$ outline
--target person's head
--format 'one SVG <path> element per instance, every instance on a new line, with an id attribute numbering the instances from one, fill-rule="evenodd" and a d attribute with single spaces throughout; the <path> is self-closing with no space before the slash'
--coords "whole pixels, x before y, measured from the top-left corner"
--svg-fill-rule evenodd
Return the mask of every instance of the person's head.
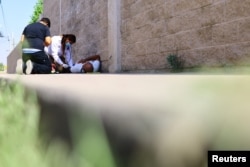
<path id="1" fill-rule="evenodd" d="M 82 68 L 84 72 L 85 73 L 89 72 L 93 72 L 93 67 L 91 63 L 87 62 L 85 63 L 84 64 Z"/>
<path id="2" fill-rule="evenodd" d="M 62 47 L 62 51 L 63 53 L 64 54 L 66 46 L 66 45 L 70 45 L 69 46 L 75 43 L 76 41 L 76 36 L 73 34 L 64 34 L 63 33 L 61 43 Z"/>
<path id="3" fill-rule="evenodd" d="M 73 34 L 63 34 L 62 37 L 63 35 L 61 43 L 64 44 L 67 42 L 71 43 L 69 44 L 74 44 L 76 41 L 76 36 Z"/>
<path id="4" fill-rule="evenodd" d="M 50 28 L 51 23 L 49 18 L 43 18 L 39 21 L 42 22 L 48 26 Z"/>

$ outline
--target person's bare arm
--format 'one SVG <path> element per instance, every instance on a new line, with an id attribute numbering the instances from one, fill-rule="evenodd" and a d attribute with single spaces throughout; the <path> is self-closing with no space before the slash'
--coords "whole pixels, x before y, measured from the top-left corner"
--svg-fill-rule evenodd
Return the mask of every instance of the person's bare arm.
<path id="1" fill-rule="evenodd" d="M 100 56 L 98 55 L 95 55 L 88 57 L 84 59 L 82 59 L 79 61 L 77 62 L 80 63 L 84 63 L 88 61 L 95 60 L 99 60 L 100 62 Z"/>
<path id="2" fill-rule="evenodd" d="M 51 43 L 51 38 L 52 37 L 49 36 L 45 37 L 44 45 L 47 46 L 49 46 Z"/>

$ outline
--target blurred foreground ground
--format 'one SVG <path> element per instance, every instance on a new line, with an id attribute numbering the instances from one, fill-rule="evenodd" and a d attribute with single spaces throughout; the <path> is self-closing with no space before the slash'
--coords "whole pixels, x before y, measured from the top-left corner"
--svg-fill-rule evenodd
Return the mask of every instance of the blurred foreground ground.
<path id="1" fill-rule="evenodd" d="M 246 75 L 234 75 L 230 74 L 224 75 L 219 74 L 215 75 L 195 75 L 186 73 L 177 75 L 123 74 L 118 75 L 112 74 L 91 74 L 83 75 L 79 74 L 57 75 L 19 75 L 1 74 L 0 78 L 16 80 L 30 88 L 37 91 L 41 108 L 42 115 L 46 120 L 47 129 L 54 129 L 53 133 L 62 132 L 58 135 L 70 142 L 71 138 L 70 136 L 72 129 L 68 129 L 65 125 L 68 121 L 78 126 L 77 134 L 86 134 L 88 127 L 92 127 L 91 119 L 98 120 L 103 127 L 106 136 L 118 167 L 154 166 L 161 167 L 197 167 L 206 166 L 207 150 L 250 150 L 250 105 L 249 101 L 250 97 L 250 76 Z"/>

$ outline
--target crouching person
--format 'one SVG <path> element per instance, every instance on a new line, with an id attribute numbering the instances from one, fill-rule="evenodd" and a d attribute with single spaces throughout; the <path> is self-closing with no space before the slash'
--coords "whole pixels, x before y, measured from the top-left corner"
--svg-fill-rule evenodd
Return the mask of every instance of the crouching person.
<path id="1" fill-rule="evenodd" d="M 44 49 L 44 45 L 46 46 L 50 45 L 51 41 L 51 37 L 49 28 L 50 26 L 50 20 L 47 18 L 43 18 L 38 22 L 27 25 L 24 29 L 21 37 L 22 49 L 22 59 L 18 59 L 16 69 L 16 73 L 21 74 L 47 74 L 51 73 L 51 63 L 47 55 L 45 54 Z"/>
<path id="2" fill-rule="evenodd" d="M 79 60 L 77 63 L 70 68 L 71 73 L 83 73 L 96 72 L 100 72 L 101 68 L 101 64 L 100 57 L 99 55 L 93 55 L 95 56 L 91 56 L 84 59 Z"/>
<path id="3" fill-rule="evenodd" d="M 45 51 L 48 55 L 52 63 L 52 66 L 55 71 L 55 72 L 62 73 L 70 73 L 70 67 L 73 66 L 74 62 L 73 63 L 72 46 L 75 42 L 76 44 L 76 36 L 73 34 L 62 34 L 64 35 L 53 36 L 52 39 L 51 45 L 48 45 L 50 46 L 44 48 Z"/>

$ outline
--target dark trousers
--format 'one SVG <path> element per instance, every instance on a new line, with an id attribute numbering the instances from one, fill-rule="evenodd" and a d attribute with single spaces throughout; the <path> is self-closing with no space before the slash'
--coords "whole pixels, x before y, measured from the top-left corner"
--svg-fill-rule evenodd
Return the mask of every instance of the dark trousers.
<path id="1" fill-rule="evenodd" d="M 23 63 L 24 61 L 23 67 L 23 71 L 25 74 L 26 68 L 26 62 L 29 60 L 31 60 L 33 64 L 33 68 L 31 73 L 34 74 L 47 74 L 51 73 L 51 68 L 52 70 L 51 63 L 48 57 L 43 50 L 38 52 L 32 53 L 23 53 L 22 57 Z"/>

